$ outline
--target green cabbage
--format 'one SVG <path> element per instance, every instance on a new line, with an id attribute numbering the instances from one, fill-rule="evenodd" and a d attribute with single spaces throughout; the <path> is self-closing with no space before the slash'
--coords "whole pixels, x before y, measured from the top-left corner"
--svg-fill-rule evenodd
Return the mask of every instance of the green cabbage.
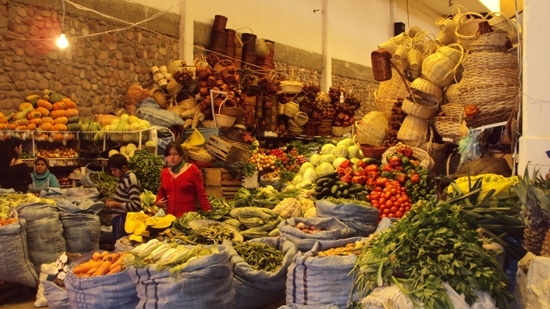
<path id="1" fill-rule="evenodd" d="M 336 156 L 332 154 L 327 154 L 325 155 L 321 155 L 321 160 L 320 158 L 321 163 L 326 162 L 330 163 L 332 164 L 336 158 Z"/>
<path id="2" fill-rule="evenodd" d="M 308 180 L 312 182 L 314 182 L 317 178 L 318 176 L 315 169 L 313 168 L 309 168 L 304 172 L 303 179 L 304 181 Z"/>
<path id="3" fill-rule="evenodd" d="M 324 155 L 328 154 L 332 154 L 336 146 L 333 144 L 326 144 L 321 147 L 320 154 Z"/>
<path id="4" fill-rule="evenodd" d="M 356 158 L 360 159 L 364 158 L 360 146 L 356 145 L 352 145 L 347 148 L 348 154 L 348 158 Z"/>
<path id="5" fill-rule="evenodd" d="M 309 162 L 305 162 L 300 168 L 298 173 L 303 176 L 303 175 L 307 169 L 316 167 L 314 166 L 315 165 Z"/>
<path id="6" fill-rule="evenodd" d="M 320 164 L 321 162 L 321 155 L 319 154 L 314 154 L 310 157 L 309 162 L 314 166 L 316 166 Z"/>
<path id="7" fill-rule="evenodd" d="M 322 176 L 322 175 L 331 173 L 335 171 L 333 164 L 329 162 L 323 162 L 318 166 L 317 166 L 315 170 L 317 174 L 317 175 Z"/>
<path id="8" fill-rule="evenodd" d="M 337 157 L 347 157 L 348 155 L 348 149 L 347 151 L 348 146 L 343 145 L 340 145 L 336 146 L 332 153 Z"/>
<path id="9" fill-rule="evenodd" d="M 341 140 L 337 143 L 337 146 L 342 145 L 346 146 L 347 147 L 355 145 L 355 141 L 351 138 L 348 137 Z"/>
<path id="10" fill-rule="evenodd" d="M 298 174 L 294 177 L 294 178 L 292 182 L 292 184 L 297 185 L 303 182 L 303 178 L 302 175 Z"/>

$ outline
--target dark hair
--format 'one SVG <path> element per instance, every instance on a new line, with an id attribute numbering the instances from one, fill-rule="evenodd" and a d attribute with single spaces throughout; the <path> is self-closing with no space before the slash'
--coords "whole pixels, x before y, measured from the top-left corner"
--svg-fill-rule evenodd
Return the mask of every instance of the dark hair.
<path id="1" fill-rule="evenodd" d="M 22 140 L 18 138 L 11 138 L 2 142 L 1 146 L 0 144 L 0 149 L 4 149 L 0 153 L 0 169 L 3 169 L 9 166 L 12 159 L 17 158 L 18 158 L 18 154 L 16 153 L 15 148 L 23 144 L 23 140 Z"/>
<path id="2" fill-rule="evenodd" d="M 37 157 L 34 161 L 35 166 L 36 164 L 37 163 L 41 161 L 45 163 L 46 167 L 47 168 L 51 167 L 49 165 L 49 160 L 47 158 L 43 157 Z"/>
<path id="3" fill-rule="evenodd" d="M 170 150 L 174 149 L 175 150 L 176 150 L 179 155 L 183 157 L 183 160 L 187 162 L 188 160 L 188 154 L 187 150 L 182 147 L 182 145 L 177 142 L 173 141 L 166 145 L 164 152 L 164 155 L 165 157 L 169 155 Z"/>
<path id="4" fill-rule="evenodd" d="M 117 154 L 113 154 L 113 155 L 109 157 L 107 164 L 109 168 L 114 168 L 121 169 L 125 166 L 128 167 L 128 160 L 126 156 L 122 154 L 118 153 Z"/>

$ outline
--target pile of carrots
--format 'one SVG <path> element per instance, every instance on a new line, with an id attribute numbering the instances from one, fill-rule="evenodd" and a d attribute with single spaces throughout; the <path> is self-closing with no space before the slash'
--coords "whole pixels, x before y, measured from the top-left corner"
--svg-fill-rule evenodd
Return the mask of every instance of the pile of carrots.
<path id="1" fill-rule="evenodd" d="M 73 272 L 76 276 L 82 278 L 112 274 L 118 273 L 124 269 L 124 259 L 125 253 L 118 252 L 116 253 L 109 253 L 109 251 L 104 251 L 102 252 L 96 251 L 92 253 L 92 258 L 88 261 L 82 263 L 74 267 Z"/>

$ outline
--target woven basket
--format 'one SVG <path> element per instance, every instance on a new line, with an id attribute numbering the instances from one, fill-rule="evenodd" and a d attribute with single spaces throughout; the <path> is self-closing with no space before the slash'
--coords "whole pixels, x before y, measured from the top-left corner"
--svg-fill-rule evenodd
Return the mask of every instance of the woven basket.
<path id="1" fill-rule="evenodd" d="M 289 131 L 289 135 L 292 136 L 298 136 L 303 134 L 304 130 L 303 128 L 298 129 L 294 129 L 290 128 L 287 130 Z"/>
<path id="2" fill-rule="evenodd" d="M 300 111 L 295 114 L 294 113 L 293 119 L 295 123 L 299 126 L 305 126 L 306 124 L 309 120 L 309 116 L 304 112 Z"/>
<path id="3" fill-rule="evenodd" d="M 436 115 L 439 109 L 437 104 L 431 105 L 424 105 L 417 103 L 421 100 L 417 98 L 417 102 L 414 102 L 406 97 L 403 102 L 402 106 L 402 110 L 408 115 L 417 117 L 423 119 L 429 119 Z"/>
<path id="4" fill-rule="evenodd" d="M 221 114 L 221 109 L 224 105 L 224 104 L 227 99 L 221 102 L 218 110 L 218 114 L 215 115 L 215 119 L 217 127 L 227 128 L 232 127 L 236 120 L 236 117 L 230 116 L 225 115 Z"/>
<path id="5" fill-rule="evenodd" d="M 417 78 L 411 83 L 410 88 L 416 90 L 415 92 L 422 96 L 424 99 L 438 103 L 442 102 L 443 94 L 443 90 L 435 84 L 423 78 Z"/>
<path id="6" fill-rule="evenodd" d="M 303 83 L 295 81 L 282 81 L 280 84 L 281 91 L 284 93 L 289 94 L 296 94 L 303 90 L 302 89 L 304 85 Z"/>
<path id="7" fill-rule="evenodd" d="M 191 98 L 183 100 L 178 103 L 178 106 L 183 108 L 186 109 L 194 109 L 197 105 L 197 103 L 195 99 L 194 98 Z"/>
<path id="8" fill-rule="evenodd" d="M 421 68 L 422 63 L 423 59 L 423 55 L 421 51 L 416 49 L 413 49 L 408 52 L 407 56 L 407 60 L 409 64 L 410 69 L 413 70 L 420 70 Z"/>
<path id="9" fill-rule="evenodd" d="M 469 72 L 474 71 L 480 71 L 484 72 L 488 70 L 509 69 L 518 70 L 518 63 L 517 56 L 510 54 L 501 52 L 489 51 L 480 51 L 478 52 L 472 53 L 465 56 L 462 64 L 465 71 Z M 517 76 L 517 74 L 513 77 Z"/>
<path id="10" fill-rule="evenodd" d="M 479 29 L 478 24 L 483 21 L 486 21 L 486 17 L 481 14 L 473 12 L 469 12 L 461 15 L 456 22 L 457 26 L 455 30 L 455 34 L 457 38 L 459 43 L 463 46 L 466 51 L 469 50 L 471 44 L 477 37 L 477 33 Z"/>
<path id="11" fill-rule="evenodd" d="M 492 32 L 480 35 L 471 43 L 469 52 L 472 53 L 482 51 L 506 51 L 506 45 L 508 40 L 507 33 L 503 31 L 498 30 Z"/>
<path id="12" fill-rule="evenodd" d="M 454 76 L 465 54 L 463 47 L 459 44 L 449 44 L 451 45 L 439 47 L 436 52 L 423 59 L 422 66 L 422 77 L 437 85 L 438 87 L 443 88 L 450 84 L 454 81 Z"/>
<path id="13" fill-rule="evenodd" d="M 393 106 L 393 105 L 397 99 L 382 99 L 378 98 L 377 93 L 375 90 L 374 95 L 374 102 L 376 110 L 377 111 L 382 112 L 387 118 L 391 117 L 391 110 Z"/>
<path id="14" fill-rule="evenodd" d="M 511 82 L 497 81 L 494 83 L 483 82 L 473 83 L 465 83 L 461 82 L 459 85 L 459 93 L 460 103 L 467 105 L 474 104 L 472 105 L 482 106 L 486 105 L 491 106 L 496 101 L 505 101 L 511 99 L 513 102 L 519 93 L 519 82 L 516 80 L 512 80 Z"/>
<path id="15" fill-rule="evenodd" d="M 384 102 L 391 101 L 390 109 L 396 99 L 400 98 L 404 98 L 410 95 L 409 91 L 407 90 L 407 86 L 411 84 L 407 80 L 407 85 L 405 85 L 402 79 L 396 69 L 392 67 L 392 76 L 390 80 L 380 82 L 376 94 L 375 98 Z"/>
<path id="16" fill-rule="evenodd" d="M 495 123 L 507 121 L 515 106 L 518 104 L 517 97 L 513 97 L 508 99 L 499 101 L 494 101 L 489 104 L 481 105 L 476 105 L 479 110 L 479 114 L 472 119 L 466 119 L 467 126 L 470 128 L 474 128 Z"/>
<path id="17" fill-rule="evenodd" d="M 291 101 L 284 104 L 284 115 L 289 116 L 287 117 L 293 118 L 295 114 L 299 111 L 299 105 L 298 103 L 294 101 Z"/>
<path id="18" fill-rule="evenodd" d="M 486 17 L 492 17 L 488 21 L 489 25 L 492 27 L 493 31 L 502 31 L 506 32 L 508 38 L 512 44 L 516 44 L 518 41 L 518 26 L 516 22 L 513 22 L 500 12 L 489 12 Z"/>
<path id="19" fill-rule="evenodd" d="M 427 120 L 420 118 L 414 116 L 408 115 L 403 121 L 397 135 L 398 139 L 408 144 L 415 145 L 420 145 L 427 141 L 428 133 L 428 127 Z"/>
<path id="20" fill-rule="evenodd" d="M 206 149 L 197 147 L 191 147 L 193 148 L 189 148 L 188 153 L 189 158 L 194 161 L 198 162 L 202 162 L 205 163 L 214 161 L 215 158 L 209 153 Z"/>
<path id="21" fill-rule="evenodd" d="M 451 44 L 456 43 L 457 39 L 455 33 L 456 23 L 453 19 L 440 17 L 436 19 L 436 25 L 439 26 L 439 32 L 436 41 L 442 46 Z"/>
<path id="22" fill-rule="evenodd" d="M 332 135 L 340 137 L 346 134 L 351 132 L 351 126 L 342 127 L 338 126 L 332 126 L 331 131 Z"/>
<path id="23" fill-rule="evenodd" d="M 363 155 L 367 158 L 381 159 L 383 154 L 388 148 L 389 147 L 383 146 L 378 146 L 367 144 L 360 144 L 361 152 L 362 150 Z"/>
<path id="24" fill-rule="evenodd" d="M 241 108 L 235 107 L 237 106 L 235 102 L 231 99 L 227 98 L 222 101 L 220 111 L 219 113 L 223 115 L 230 116 L 237 118 L 242 117 L 243 111 Z M 234 105 L 231 107 L 226 106 L 226 105 L 229 101 L 230 102 Z"/>
<path id="25" fill-rule="evenodd" d="M 187 111 L 191 109 L 194 109 L 194 107 L 192 108 L 188 108 L 182 107 L 184 106 L 170 104 L 170 105 L 167 106 L 167 110 L 171 111 L 181 117 L 180 115 L 181 115 Z"/>
<path id="26" fill-rule="evenodd" d="M 433 167 L 434 163 L 434 162 L 430 155 L 424 150 L 420 148 L 416 147 L 412 146 L 414 147 L 411 147 L 413 151 L 413 156 L 414 156 L 420 160 L 419 165 L 427 169 L 431 169 Z M 393 155 L 396 151 L 396 149 L 401 145 L 397 145 L 389 148 L 382 154 L 382 164 L 386 164 L 388 163 L 386 158 L 389 156 Z"/>
<path id="27" fill-rule="evenodd" d="M 448 103 L 440 106 L 441 108 L 442 113 L 446 116 L 461 117 L 464 113 L 464 105 L 463 105 L 459 103 Z"/>
<path id="28" fill-rule="evenodd" d="M 462 121 L 462 117 L 458 116 L 440 116 L 438 117 L 434 117 L 434 125 L 437 132 L 442 138 L 445 141 L 453 142 L 457 143 L 461 138 L 460 133 L 460 129 Z"/>
<path id="29" fill-rule="evenodd" d="M 355 131 L 354 138 L 357 144 L 368 144 L 376 146 L 380 146 L 383 142 L 385 137 L 385 131 L 388 126 L 388 119 L 383 112 L 373 111 L 368 113 L 359 121 L 355 123 Z"/>

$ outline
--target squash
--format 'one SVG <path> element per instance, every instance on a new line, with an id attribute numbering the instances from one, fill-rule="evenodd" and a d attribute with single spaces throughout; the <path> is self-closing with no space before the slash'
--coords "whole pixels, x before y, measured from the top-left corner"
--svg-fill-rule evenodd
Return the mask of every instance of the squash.
<path id="1" fill-rule="evenodd" d="M 110 125 L 113 120 L 116 119 L 120 119 L 120 117 L 115 115 L 105 114 L 96 114 L 95 119 L 95 121 L 100 123 L 102 127 L 107 126 L 105 125 Z"/>
<path id="2" fill-rule="evenodd" d="M 0 130 L 7 130 L 8 128 L 8 124 L 6 123 L 0 123 Z"/>
<path id="3" fill-rule="evenodd" d="M 25 126 L 29 124 L 29 120 L 24 118 L 22 119 L 18 119 L 14 121 L 14 123 L 20 126 L 22 125 L 26 125 Z"/>
<path id="4" fill-rule="evenodd" d="M 27 130 L 27 126 L 25 125 L 18 125 L 16 129 L 17 130 Z"/>
<path id="5" fill-rule="evenodd" d="M 65 124 L 58 123 L 53 125 L 53 131 L 66 131 L 67 129 L 67 125 Z"/>
<path id="6" fill-rule="evenodd" d="M 68 122 L 68 118 L 64 116 L 62 117 L 54 118 L 54 123 L 57 124 L 67 124 Z"/>
<path id="7" fill-rule="evenodd" d="M 33 124 L 37 126 L 41 124 L 43 121 L 43 119 L 41 118 L 34 118 L 29 120 L 29 124 Z"/>
<path id="8" fill-rule="evenodd" d="M 52 131 L 53 129 L 53 124 L 48 122 L 44 122 L 39 126 L 39 130 L 40 129 L 44 131 Z"/>
<path id="9" fill-rule="evenodd" d="M 36 130 L 37 126 L 37 125 L 33 123 L 29 123 L 27 126 L 27 129 L 30 130 Z"/>
<path id="10" fill-rule="evenodd" d="M 19 111 L 23 111 L 31 109 L 31 110 L 35 108 L 34 107 L 31 103 L 27 102 L 22 102 L 24 103 L 20 103 L 19 107 Z"/>
<path id="11" fill-rule="evenodd" d="M 79 110 L 75 108 L 68 108 L 66 111 L 66 115 L 67 117 L 78 116 L 79 114 Z"/>
<path id="12" fill-rule="evenodd" d="M 67 124 L 67 130 L 70 131 L 80 131 L 82 129 L 82 125 L 79 123 L 71 123 Z"/>
<path id="13" fill-rule="evenodd" d="M 5 117 L 5 116 L 1 111 L 0 114 L 0 118 Z"/>
<path id="14" fill-rule="evenodd" d="M 33 110 L 31 110 L 27 115 L 26 119 L 27 118 L 29 120 L 36 118 L 41 118 L 42 116 L 42 115 L 39 111 Z"/>
<path id="15" fill-rule="evenodd" d="M 49 111 L 52 110 L 53 105 L 48 101 L 43 99 L 39 99 L 37 102 L 38 107 L 43 107 L 47 110 Z"/>
<path id="16" fill-rule="evenodd" d="M 56 110 L 54 106 L 54 111 L 53 109 L 50 113 L 50 117 L 52 117 L 54 119 L 61 117 L 65 117 L 66 115 L 66 110 L 62 109 L 58 109 Z M 56 104 L 55 102 L 54 104 Z"/>
<path id="17" fill-rule="evenodd" d="M 50 112 L 49 110 L 43 107 L 37 107 L 36 110 L 37 111 L 41 113 L 41 116 L 48 116 Z"/>
<path id="18" fill-rule="evenodd" d="M 71 116 L 73 117 L 68 117 L 68 123 L 78 123 L 80 121 L 80 117 L 78 116 Z"/>
<path id="19" fill-rule="evenodd" d="M 51 123 L 53 126 L 54 122 L 54 119 L 51 117 L 42 117 L 42 122 L 45 123 Z"/>
<path id="20" fill-rule="evenodd" d="M 54 134 L 53 139 L 54 141 L 58 142 L 62 142 L 64 138 L 63 134 L 59 133 L 55 133 L 57 134 Z"/>
<path id="21" fill-rule="evenodd" d="M 54 110 L 64 110 L 68 107 L 66 107 L 66 103 L 62 101 L 61 102 L 57 102 L 53 103 L 52 108 Z"/>
<path id="22" fill-rule="evenodd" d="M 25 110 L 23 111 L 19 111 L 12 115 L 12 120 L 25 119 L 27 119 L 26 118 L 28 114 L 31 110 Z"/>
<path id="23" fill-rule="evenodd" d="M 10 123 L 9 125 L 8 123 L 8 128 L 11 130 L 15 130 L 18 126 L 18 125 L 14 123 Z"/>
<path id="24" fill-rule="evenodd" d="M 8 119 L 6 117 L 2 116 L 0 118 L 0 124 L 4 124 L 8 123 Z"/>
<path id="25" fill-rule="evenodd" d="M 51 93 L 49 96 L 49 101 L 52 103 L 54 103 L 62 101 L 63 97 L 64 96 L 58 93 Z"/>
<path id="26" fill-rule="evenodd" d="M 25 97 L 25 100 L 33 105 L 33 107 L 37 107 L 37 102 L 39 98 L 40 100 L 40 96 L 36 94 L 32 94 Z"/>
<path id="27" fill-rule="evenodd" d="M 64 97 L 62 101 L 66 103 L 67 110 L 68 109 L 76 108 L 76 106 L 77 106 L 75 102 L 70 99 L 71 98 Z"/>

